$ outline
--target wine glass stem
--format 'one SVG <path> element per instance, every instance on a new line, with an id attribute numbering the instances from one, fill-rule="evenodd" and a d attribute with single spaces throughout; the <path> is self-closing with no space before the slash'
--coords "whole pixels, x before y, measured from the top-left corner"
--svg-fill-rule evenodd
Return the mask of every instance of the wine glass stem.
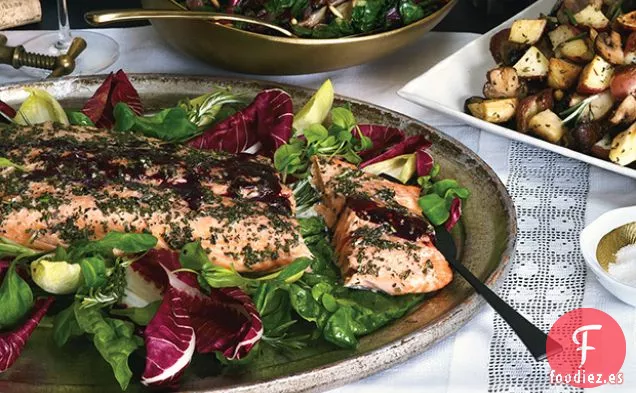
<path id="1" fill-rule="evenodd" d="M 67 0 L 57 0 L 58 10 L 59 34 L 59 40 L 55 45 L 57 49 L 67 49 L 70 45 L 72 39 L 71 38 Z"/>

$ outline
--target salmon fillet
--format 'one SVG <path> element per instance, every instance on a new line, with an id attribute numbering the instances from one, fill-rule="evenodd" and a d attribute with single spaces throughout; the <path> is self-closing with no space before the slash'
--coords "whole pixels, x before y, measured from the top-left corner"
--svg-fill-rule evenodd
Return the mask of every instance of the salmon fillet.
<path id="1" fill-rule="evenodd" d="M 48 250 L 82 239 L 99 239 L 110 231 L 149 232 L 159 239 L 158 247 L 178 250 L 188 242 L 200 241 L 213 263 L 243 272 L 268 271 L 287 264 L 299 257 L 312 255 L 299 235 L 298 224 L 294 217 L 295 203 L 291 190 L 282 184 L 269 160 L 252 156 L 203 151 L 124 133 L 115 133 L 87 127 L 67 127 L 45 124 L 31 127 L 11 127 L 0 130 L 0 156 L 24 167 L 25 171 L 12 168 L 0 169 L 0 235 L 25 246 Z"/>
<path id="2" fill-rule="evenodd" d="M 313 182 L 323 195 L 322 206 L 318 209 L 333 230 L 333 241 L 345 286 L 381 291 L 391 295 L 432 292 L 441 289 L 452 281 L 453 273 L 445 258 L 433 244 L 434 229 L 422 216 L 418 204 L 419 188 L 391 182 L 378 176 L 362 172 L 352 165 L 338 160 L 314 159 L 312 166 Z"/>
<path id="3" fill-rule="evenodd" d="M 322 194 L 323 202 L 317 207 L 317 211 L 323 216 L 327 224 L 331 228 L 335 225 L 338 217 L 344 206 L 347 197 L 352 197 L 371 200 L 382 206 L 390 206 L 396 209 L 405 209 L 415 215 L 421 215 L 421 210 L 417 202 L 420 190 L 417 186 L 404 185 L 392 182 L 378 176 L 361 171 L 351 164 L 338 159 L 328 159 L 323 157 L 313 156 L 311 169 L 313 183 Z"/>

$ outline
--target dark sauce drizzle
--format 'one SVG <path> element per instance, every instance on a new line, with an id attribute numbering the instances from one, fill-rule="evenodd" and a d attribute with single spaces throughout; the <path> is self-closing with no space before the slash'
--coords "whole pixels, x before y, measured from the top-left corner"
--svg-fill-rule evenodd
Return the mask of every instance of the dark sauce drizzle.
<path id="1" fill-rule="evenodd" d="M 358 217 L 374 223 L 386 226 L 389 234 L 411 241 L 415 241 L 425 235 L 429 236 L 434 241 L 434 231 L 428 222 L 425 221 L 423 217 L 418 217 L 414 215 L 408 215 L 400 211 L 380 206 L 374 202 L 369 200 L 356 198 L 347 198 L 346 202 L 346 206 L 353 210 Z"/>

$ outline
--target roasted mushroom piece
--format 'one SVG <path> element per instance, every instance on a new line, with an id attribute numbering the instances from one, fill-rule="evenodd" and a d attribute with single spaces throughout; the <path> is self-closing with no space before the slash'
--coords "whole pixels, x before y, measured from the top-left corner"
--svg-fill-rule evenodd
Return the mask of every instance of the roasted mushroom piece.
<path id="1" fill-rule="evenodd" d="M 628 95 L 620 104 L 612 116 L 609 120 L 612 124 L 616 125 L 621 124 L 626 124 L 633 123 L 636 119 L 636 99 L 633 95 Z"/>
<path id="2" fill-rule="evenodd" d="M 523 56 L 528 46 L 524 44 L 515 43 L 510 41 L 509 38 L 511 29 L 507 28 L 500 31 L 491 38 L 490 45 L 490 51 L 493 58 L 497 64 L 502 64 L 505 66 L 512 66 Z"/>
<path id="3" fill-rule="evenodd" d="M 569 140 L 569 147 L 585 154 L 590 154 L 594 145 L 602 138 L 604 133 L 600 123 L 598 122 L 582 122 L 570 131 Z"/>
<path id="4" fill-rule="evenodd" d="M 523 96 L 526 89 L 524 84 L 520 79 L 515 69 L 511 67 L 499 67 L 489 71 L 487 74 L 487 82 L 484 86 L 483 91 L 484 96 L 489 99 L 502 98 L 510 98 Z"/>
<path id="5" fill-rule="evenodd" d="M 529 123 L 531 118 L 540 112 L 553 108 L 554 104 L 552 89 L 545 89 L 539 93 L 527 97 L 519 101 L 516 117 L 517 131 L 523 133 L 527 133 L 530 129 Z"/>
<path id="6" fill-rule="evenodd" d="M 595 41 L 595 45 L 596 53 L 598 54 L 609 63 L 616 65 L 622 65 L 624 62 L 624 54 L 622 46 L 621 37 L 619 33 L 615 31 L 608 32 L 603 32 L 599 33 Z"/>

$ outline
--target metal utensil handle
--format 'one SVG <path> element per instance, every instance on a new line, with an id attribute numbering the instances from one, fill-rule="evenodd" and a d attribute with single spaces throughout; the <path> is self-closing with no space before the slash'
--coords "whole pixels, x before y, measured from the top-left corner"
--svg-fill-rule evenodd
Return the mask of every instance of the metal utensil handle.
<path id="1" fill-rule="evenodd" d="M 152 19 L 179 19 L 206 20 L 215 22 L 230 21 L 235 21 L 262 26 L 279 32 L 289 37 L 295 36 L 289 30 L 273 24 L 254 18 L 238 15 L 198 11 L 149 10 L 142 9 L 138 10 L 111 10 L 93 11 L 87 12 L 84 16 L 86 21 L 93 26 L 98 26 L 106 24 L 129 21 Z"/>
<path id="2" fill-rule="evenodd" d="M 546 352 L 547 344 L 549 337 L 504 301 L 495 293 L 468 270 L 463 264 L 459 263 L 453 259 L 448 261 L 475 289 L 489 304 L 508 324 L 515 332 L 536 360 L 545 360 L 547 356 Z M 556 343 L 553 346 L 558 347 Z"/>

